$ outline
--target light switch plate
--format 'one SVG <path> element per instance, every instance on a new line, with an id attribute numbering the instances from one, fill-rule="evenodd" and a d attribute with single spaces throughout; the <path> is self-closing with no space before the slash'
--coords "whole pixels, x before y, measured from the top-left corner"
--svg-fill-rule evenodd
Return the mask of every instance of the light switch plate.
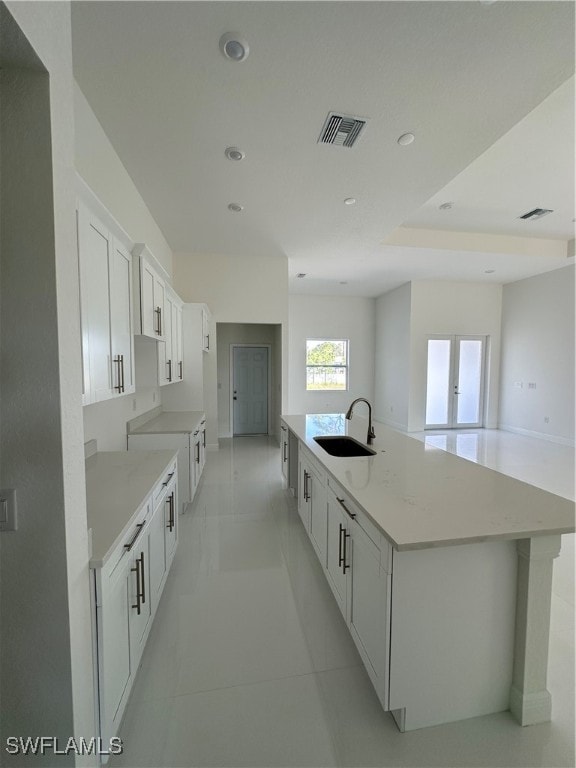
<path id="1" fill-rule="evenodd" d="M 17 526 L 16 489 L 0 489 L 0 532 L 17 531 Z"/>

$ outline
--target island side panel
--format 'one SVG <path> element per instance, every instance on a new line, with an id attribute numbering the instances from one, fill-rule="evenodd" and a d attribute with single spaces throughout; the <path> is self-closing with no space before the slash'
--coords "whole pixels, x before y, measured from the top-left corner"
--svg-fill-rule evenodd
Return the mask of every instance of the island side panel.
<path id="1" fill-rule="evenodd" d="M 517 571 L 516 543 L 512 541 L 498 541 L 400 552 L 395 550 L 393 556 L 390 679 L 389 709 L 406 711 L 395 715 L 402 730 L 412 730 L 509 709 L 510 691 L 513 674 Z"/>

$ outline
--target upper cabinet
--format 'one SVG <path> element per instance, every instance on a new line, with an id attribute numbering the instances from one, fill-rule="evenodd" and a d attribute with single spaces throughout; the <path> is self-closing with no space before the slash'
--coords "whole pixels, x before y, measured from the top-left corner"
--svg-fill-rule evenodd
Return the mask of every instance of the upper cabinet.
<path id="1" fill-rule="evenodd" d="M 158 340 L 164 341 L 166 337 L 167 318 L 166 303 L 166 284 L 164 279 L 152 265 L 152 255 L 144 244 L 139 243 L 134 246 L 132 253 L 135 258 L 134 270 L 135 288 L 134 292 L 136 299 L 134 317 L 135 333 Z"/>
<path id="2" fill-rule="evenodd" d="M 202 350 L 208 352 L 210 349 L 210 314 L 207 306 L 202 304 Z"/>
<path id="3" fill-rule="evenodd" d="M 77 202 L 77 233 L 79 265 L 83 371 L 83 404 L 90 404 L 132 392 L 135 388 L 132 316 L 132 261 L 127 240 L 122 238 L 120 228 L 116 231 L 87 205 L 82 198 Z"/>
<path id="4" fill-rule="evenodd" d="M 182 316 L 182 303 L 178 296 L 171 288 L 167 286 L 165 298 L 165 308 L 164 341 L 160 341 L 158 345 L 158 377 L 160 386 L 182 380 L 184 375 L 183 370 Z"/>

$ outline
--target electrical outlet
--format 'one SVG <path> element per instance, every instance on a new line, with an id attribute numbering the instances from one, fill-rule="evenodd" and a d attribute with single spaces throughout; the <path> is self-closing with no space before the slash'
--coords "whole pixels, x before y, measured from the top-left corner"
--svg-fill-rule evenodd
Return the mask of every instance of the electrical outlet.
<path id="1" fill-rule="evenodd" d="M 536 383 L 534 382 L 529 382 L 528 384 L 528 388 L 531 389 L 536 389 Z"/>
<path id="2" fill-rule="evenodd" d="M 548 424 L 550 422 L 550 418 L 547 416 L 545 416 L 544 419 L 544 423 Z"/>

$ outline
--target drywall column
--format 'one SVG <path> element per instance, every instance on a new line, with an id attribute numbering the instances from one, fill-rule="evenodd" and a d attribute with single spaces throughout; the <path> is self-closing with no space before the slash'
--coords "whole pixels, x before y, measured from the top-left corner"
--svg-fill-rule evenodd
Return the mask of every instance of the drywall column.
<path id="1" fill-rule="evenodd" d="M 518 568 L 515 645 L 513 679 L 510 698 L 510 708 L 519 723 L 524 726 L 549 721 L 551 717 L 551 696 L 546 688 L 548 659 L 553 561 L 560 552 L 561 536 L 543 536 L 517 541 Z"/>

